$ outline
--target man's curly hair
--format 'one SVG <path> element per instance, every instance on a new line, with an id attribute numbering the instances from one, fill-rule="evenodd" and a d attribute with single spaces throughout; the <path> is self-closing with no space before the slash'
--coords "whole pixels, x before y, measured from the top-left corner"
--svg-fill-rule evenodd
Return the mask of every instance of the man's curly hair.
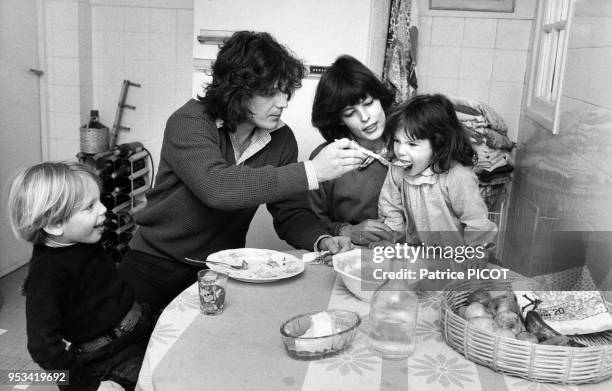
<path id="1" fill-rule="evenodd" d="M 306 73 L 306 69 L 302 61 L 294 56 L 289 49 L 277 42 L 269 33 L 263 32 L 240 31 L 233 34 L 221 47 L 217 57 L 212 66 L 212 81 L 206 88 L 205 96 L 198 98 L 204 102 L 209 113 L 215 118 L 221 119 L 232 128 L 250 118 L 252 114 L 248 108 L 249 101 L 256 95 L 263 96 L 271 96 L 280 91 L 288 94 L 289 99 L 295 90 L 301 87 L 301 83 Z"/>

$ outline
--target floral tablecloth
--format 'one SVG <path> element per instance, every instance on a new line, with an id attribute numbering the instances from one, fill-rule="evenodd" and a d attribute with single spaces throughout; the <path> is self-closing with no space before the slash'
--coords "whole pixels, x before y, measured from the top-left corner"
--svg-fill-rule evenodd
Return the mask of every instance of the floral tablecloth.
<path id="1" fill-rule="evenodd" d="M 367 336 L 369 304 L 358 300 L 347 290 L 331 268 L 321 265 L 307 265 L 305 272 L 291 279 L 265 284 L 254 284 L 232 281 L 228 285 L 225 312 L 217 316 L 207 316 L 200 314 L 197 288 L 195 284 L 186 289 L 166 308 L 158 321 L 149 344 L 140 374 L 137 390 L 144 391 L 201 390 L 277 390 L 281 391 L 358 390 L 530 390 L 611 390 L 612 380 L 592 385 L 570 386 L 532 382 L 521 378 L 503 375 L 468 360 L 446 345 L 440 333 L 439 309 L 441 295 L 434 292 L 422 294 L 419 298 L 419 311 L 416 335 L 417 343 L 414 354 L 406 360 L 394 361 L 381 359 L 367 349 Z M 337 356 L 317 361 L 301 361 L 290 358 L 284 350 L 279 330 L 285 320 L 297 314 L 329 308 L 354 310 L 362 315 L 362 324 L 351 349 Z"/>

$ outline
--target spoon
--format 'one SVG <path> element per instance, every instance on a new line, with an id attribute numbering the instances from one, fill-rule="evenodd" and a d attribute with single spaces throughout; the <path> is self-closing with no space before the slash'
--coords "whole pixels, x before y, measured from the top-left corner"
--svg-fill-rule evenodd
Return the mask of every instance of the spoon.
<path id="1" fill-rule="evenodd" d="M 229 267 L 235 270 L 244 270 L 248 269 L 249 265 L 244 259 L 240 265 L 234 265 L 223 262 L 215 261 L 205 261 L 197 260 L 185 257 L 184 259 L 188 261 L 197 263 L 202 264 L 215 264 Z"/>
<path id="2" fill-rule="evenodd" d="M 357 146 L 357 150 L 361 152 L 378 160 L 385 165 L 389 166 L 393 165 L 394 166 L 402 167 L 406 168 L 411 166 L 411 164 L 404 163 L 399 161 L 392 162 L 388 160 L 380 155 L 367 149 L 360 146 Z"/>

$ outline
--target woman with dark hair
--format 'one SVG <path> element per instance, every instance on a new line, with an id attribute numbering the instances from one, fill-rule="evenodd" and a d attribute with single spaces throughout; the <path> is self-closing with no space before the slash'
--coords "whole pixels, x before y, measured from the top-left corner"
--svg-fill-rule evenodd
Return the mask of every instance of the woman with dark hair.
<path id="1" fill-rule="evenodd" d="M 294 91 L 300 87 L 305 71 L 304 65 L 270 35 L 263 32 L 240 31 L 232 35 L 221 48 L 212 68 L 212 83 L 207 86 L 205 96 L 198 100 L 192 99 L 170 116 L 166 125 L 159 167 L 154 186 L 147 194 L 147 204 L 134 218 L 139 227 L 130 243 L 130 249 L 119 266 L 120 273 L 133 287 L 139 300 L 149 303 L 155 309 L 160 309 L 196 279 L 196 272 L 202 267 L 185 261 L 185 257 L 204 260 L 210 254 L 221 250 L 244 247 L 248 228 L 258 206 L 265 203 L 272 215 L 275 229 L 279 236 L 293 246 L 306 249 L 329 250 L 333 253 L 349 249 L 349 238 L 331 237 L 307 206 L 307 191 L 319 188 L 321 182 L 333 179 L 358 167 L 366 156 L 353 149 L 355 143 L 346 139 L 333 143 L 315 158 L 305 162 L 297 162 L 297 142 L 291 129 L 281 121 L 280 117 Z"/>
<path id="2" fill-rule="evenodd" d="M 316 90 L 312 112 L 312 124 L 319 129 L 326 142 L 317 147 L 311 155 L 311 159 L 316 157 L 331 143 L 336 139 L 347 138 L 352 140 L 362 147 L 388 158 L 391 157 L 387 148 L 388 141 L 383 136 L 387 112 L 392 106 L 394 94 L 376 75 L 363 64 L 351 56 L 339 56 L 322 76 Z M 383 239 L 390 239 L 387 233 L 390 229 L 377 220 L 377 206 L 379 194 L 388 168 L 378 160 L 368 157 L 357 170 L 322 184 L 318 190 L 309 193 L 310 206 L 332 235 L 348 236 L 355 244 L 365 244 Z"/>

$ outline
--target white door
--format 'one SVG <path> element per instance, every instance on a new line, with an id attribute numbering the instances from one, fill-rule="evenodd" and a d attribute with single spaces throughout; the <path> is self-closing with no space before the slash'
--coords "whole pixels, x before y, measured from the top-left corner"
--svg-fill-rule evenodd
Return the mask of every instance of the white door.
<path id="1" fill-rule="evenodd" d="M 18 168 L 40 162 L 42 158 L 40 107 L 40 76 L 34 71 L 39 70 L 37 15 L 37 1 L 27 0 L 0 0 L 0 172 L 0 181 L 2 188 L 0 200 L 0 277 L 26 263 L 31 252 L 31 245 L 17 240 L 12 233 L 8 222 L 7 207 L 8 183 Z"/>

